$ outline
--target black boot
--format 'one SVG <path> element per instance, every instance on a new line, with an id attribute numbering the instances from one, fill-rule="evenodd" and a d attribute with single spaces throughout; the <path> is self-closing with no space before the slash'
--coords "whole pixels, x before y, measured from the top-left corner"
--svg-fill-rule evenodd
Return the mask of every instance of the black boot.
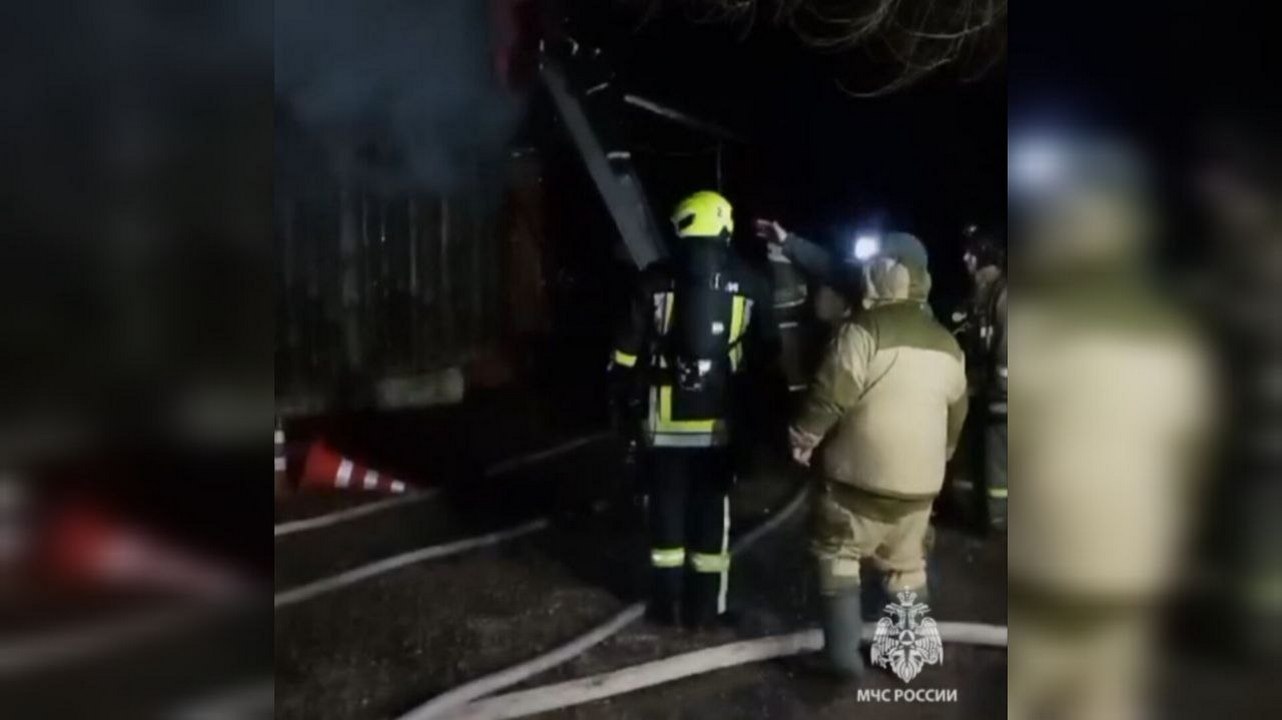
<path id="1" fill-rule="evenodd" d="M 647 606 L 647 617 L 658 624 L 674 626 L 682 624 L 682 568 L 652 568 L 650 600 Z"/>
<path id="2" fill-rule="evenodd" d="M 861 647 L 862 617 L 860 587 L 845 588 L 835 594 L 822 596 L 821 622 L 825 644 L 821 654 L 827 672 L 845 679 L 856 680 L 862 676 L 865 667 Z"/>
<path id="3" fill-rule="evenodd" d="M 730 618 L 723 610 L 721 603 L 722 582 L 720 573 L 707 573 L 691 572 L 685 580 L 685 603 L 683 611 L 685 621 L 689 628 L 697 630 L 710 630 L 723 627 L 728 627 L 732 624 Z"/>

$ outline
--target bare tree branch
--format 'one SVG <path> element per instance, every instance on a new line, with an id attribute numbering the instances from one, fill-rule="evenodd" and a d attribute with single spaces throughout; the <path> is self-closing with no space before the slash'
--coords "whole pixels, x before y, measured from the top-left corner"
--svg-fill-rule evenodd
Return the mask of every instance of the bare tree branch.
<path id="1" fill-rule="evenodd" d="M 975 80 L 1002 60 L 1006 46 L 1007 0 L 623 0 L 645 5 L 654 13 L 663 5 L 680 5 L 696 23 L 742 23 L 745 36 L 758 20 L 788 28 L 805 44 L 828 53 L 843 53 L 860 50 L 889 68 L 889 78 L 874 88 L 858 90 L 842 85 L 843 90 L 859 96 L 882 95 L 901 90 L 946 67 L 953 67 L 964 80 Z"/>

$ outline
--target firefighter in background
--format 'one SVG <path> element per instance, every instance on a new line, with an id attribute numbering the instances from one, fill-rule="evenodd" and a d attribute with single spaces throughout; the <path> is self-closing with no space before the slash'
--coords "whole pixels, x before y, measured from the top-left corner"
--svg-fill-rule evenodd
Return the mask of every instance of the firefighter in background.
<path id="1" fill-rule="evenodd" d="M 671 217 L 676 236 L 670 258 L 648 266 L 642 273 L 627 322 L 618 336 L 612 361 L 613 386 L 641 428 L 649 496 L 648 509 L 652 579 L 650 610 L 651 618 L 668 624 L 713 625 L 725 611 L 729 572 L 730 492 L 734 477 L 730 446 L 736 394 L 744 393 L 747 362 L 770 364 L 777 345 L 777 328 L 773 322 L 768 282 L 732 250 L 730 243 L 734 227 L 731 205 L 720 194 L 701 190 L 680 202 Z"/>
<path id="2" fill-rule="evenodd" d="M 884 582 L 888 594 L 910 589 L 926 599 L 926 540 L 933 501 L 942 488 L 946 463 L 955 450 L 968 407 L 964 356 L 954 337 L 935 319 L 927 303 L 930 285 L 925 247 L 913 236 L 902 232 L 860 239 L 855 252 L 863 267 L 863 309 L 839 328 L 789 435 L 794 460 L 809 466 L 815 449 L 823 442 L 818 469 L 823 482 L 816 499 L 812 545 L 818 564 L 826 666 L 840 675 L 857 677 L 862 673 L 860 567 L 866 559 L 885 573 Z"/>
<path id="3" fill-rule="evenodd" d="M 1012 139 L 1009 148 L 1009 206 L 1018 244 L 1020 298 L 1011 312 L 1012 337 L 1020 364 L 1010 396 L 1021 425 L 1010 457 L 1020 485 L 1009 533 L 1009 625 L 1019 639 L 1010 646 L 1007 716 L 1013 720 L 1046 718 L 1135 720 L 1166 715 L 1146 707 L 1160 651 L 1161 625 L 1172 592 L 1188 583 L 1189 535 L 1201 503 L 1202 477 L 1214 439 L 1218 394 L 1204 337 L 1150 268 L 1158 217 L 1147 163 L 1130 142 L 1096 134 L 1067 134 L 1054 138 Z"/>
<path id="4" fill-rule="evenodd" d="M 1007 290 L 1004 246 L 988 232 L 973 224 L 964 229 L 963 261 L 973 284 L 972 294 L 965 306 L 954 315 L 967 359 L 970 393 L 981 409 L 971 417 L 977 432 L 967 432 L 979 457 L 954 481 L 964 507 L 973 508 L 978 498 L 984 507 L 987 522 L 992 531 L 1006 531 L 1008 492 L 1006 463 L 1007 453 L 1007 345 L 1006 320 Z M 971 479 L 976 473 L 980 475 L 982 487 L 977 488 Z"/>
<path id="5" fill-rule="evenodd" d="M 861 295 L 860 280 L 856 273 L 851 272 L 849 265 L 820 245 L 786 229 L 779 222 L 769 219 L 757 219 L 754 224 L 755 234 L 767 242 L 772 259 L 797 266 L 808 283 L 816 286 L 813 302 L 813 309 L 816 316 L 822 323 L 834 324 L 849 316 L 853 305 L 858 304 Z"/>
<path id="6" fill-rule="evenodd" d="M 849 317 L 853 306 L 858 305 L 860 295 L 858 274 L 845 258 L 835 256 L 825 248 L 786 229 L 777 220 L 755 219 L 754 226 L 756 236 L 765 241 L 773 280 L 776 318 L 779 322 L 782 348 L 783 369 L 789 392 L 794 394 L 793 408 L 807 389 L 821 358 L 822 351 L 837 326 Z"/>

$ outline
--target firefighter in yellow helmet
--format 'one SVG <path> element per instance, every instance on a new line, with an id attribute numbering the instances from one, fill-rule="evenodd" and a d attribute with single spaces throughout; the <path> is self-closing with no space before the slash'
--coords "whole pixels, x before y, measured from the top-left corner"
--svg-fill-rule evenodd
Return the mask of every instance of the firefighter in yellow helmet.
<path id="1" fill-rule="evenodd" d="M 649 498 L 648 514 L 652 576 L 650 615 L 659 622 L 713 625 L 726 609 L 729 570 L 730 490 L 734 479 L 730 450 L 734 397 L 745 390 L 750 362 L 759 367 L 775 363 L 778 330 L 772 322 L 768 283 L 730 247 L 734 226 L 732 205 L 718 193 L 701 190 L 682 200 L 671 215 L 674 236 L 669 257 L 644 268 L 627 317 L 616 339 L 611 366 L 615 389 L 624 399 L 619 404 L 634 408 L 632 419 L 641 431 Z"/>

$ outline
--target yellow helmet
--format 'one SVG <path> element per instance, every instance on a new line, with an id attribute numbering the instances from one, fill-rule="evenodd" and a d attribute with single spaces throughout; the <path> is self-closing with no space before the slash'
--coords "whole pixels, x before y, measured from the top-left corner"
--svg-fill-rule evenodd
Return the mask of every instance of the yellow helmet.
<path id="1" fill-rule="evenodd" d="M 679 203 L 670 218 L 679 237 L 691 237 L 728 238 L 734 228 L 731 204 L 722 196 L 713 191 L 699 191 L 687 197 Z"/>

